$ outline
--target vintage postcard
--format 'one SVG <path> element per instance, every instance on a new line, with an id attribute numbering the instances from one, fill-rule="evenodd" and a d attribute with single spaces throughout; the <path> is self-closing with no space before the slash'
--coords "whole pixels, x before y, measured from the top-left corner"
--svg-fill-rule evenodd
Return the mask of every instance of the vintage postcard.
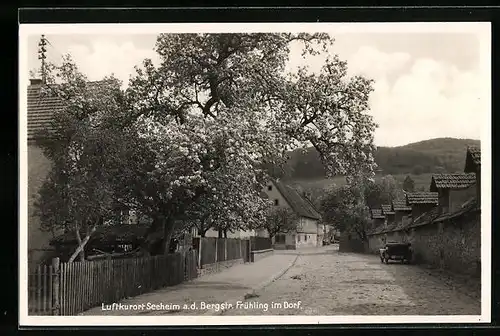
<path id="1" fill-rule="evenodd" d="M 20 226 L 20 324 L 24 326 L 199 325 L 420 323 L 470 323 L 491 321 L 491 189 L 491 105 L 491 40 L 489 23 L 216 23 L 210 24 L 20 24 Z"/>

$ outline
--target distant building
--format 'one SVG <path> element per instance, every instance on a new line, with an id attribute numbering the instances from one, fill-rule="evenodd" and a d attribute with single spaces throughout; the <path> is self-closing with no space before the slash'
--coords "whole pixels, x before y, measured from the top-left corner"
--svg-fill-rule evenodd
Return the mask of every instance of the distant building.
<path id="1" fill-rule="evenodd" d="M 412 193 L 406 193 L 406 204 L 411 207 L 412 220 L 414 221 L 421 216 L 421 215 L 430 211 L 438 206 L 438 192 L 414 192 Z"/>
<path id="2" fill-rule="evenodd" d="M 387 230 L 388 229 L 392 228 L 395 222 L 395 213 L 392 209 L 392 205 L 388 204 L 384 204 L 382 205 L 381 206 L 381 212 L 385 219 L 384 226 Z"/>
<path id="3" fill-rule="evenodd" d="M 481 204 L 481 153 L 480 148 L 471 146 L 467 148 L 466 157 L 466 161 L 464 171 L 464 173 L 475 173 L 476 179 L 476 189 L 477 195 L 476 193 L 477 204 Z"/>
<path id="4" fill-rule="evenodd" d="M 280 206 L 287 207 L 294 211 L 298 217 L 298 229 L 294 232 L 277 234 L 273 239 L 274 246 L 278 249 L 296 249 L 308 247 L 320 246 L 324 235 L 324 227 L 320 222 L 321 216 L 307 196 L 301 196 L 296 190 L 289 186 L 278 180 L 271 180 L 266 185 L 263 191 L 273 202 L 274 206 Z"/>
<path id="5" fill-rule="evenodd" d="M 406 200 L 393 200 L 391 203 L 391 209 L 394 213 L 394 220 L 396 225 L 404 225 L 402 226 L 409 224 L 409 218 L 411 217 L 412 213 L 412 208 L 406 204 Z"/>
<path id="6" fill-rule="evenodd" d="M 476 173 L 455 173 L 453 174 L 434 174 L 431 181 L 430 192 L 438 192 L 438 213 L 440 214 L 451 213 L 460 209 L 465 202 L 476 196 L 477 192 L 475 187 L 476 181 Z"/>
<path id="7" fill-rule="evenodd" d="M 385 223 L 385 217 L 382 213 L 382 209 L 377 209 L 373 208 L 375 209 L 370 209 L 370 211 L 372 222 L 372 227 L 373 229 L 382 227 Z"/>

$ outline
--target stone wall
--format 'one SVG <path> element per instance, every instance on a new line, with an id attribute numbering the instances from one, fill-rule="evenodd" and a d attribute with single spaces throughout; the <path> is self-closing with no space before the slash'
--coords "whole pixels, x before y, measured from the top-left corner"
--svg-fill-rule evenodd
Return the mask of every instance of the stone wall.
<path id="1" fill-rule="evenodd" d="M 480 247 L 481 235 L 480 210 L 472 210 L 465 213 L 442 220 L 431 222 L 405 230 L 402 230 L 369 236 L 369 241 L 368 252 L 378 254 L 378 250 L 383 246 L 384 240 L 403 241 L 411 242 L 414 253 L 414 262 L 428 264 L 437 267 L 441 267 L 458 273 L 462 273 L 474 276 L 480 276 Z"/>
<path id="2" fill-rule="evenodd" d="M 238 259 L 221 262 L 213 263 L 214 264 L 203 265 L 203 268 L 199 268 L 198 271 L 198 277 L 199 277 L 220 272 L 226 269 L 239 264 L 243 264 L 244 260 L 242 258 Z"/>
<path id="3" fill-rule="evenodd" d="M 274 249 L 267 249 L 269 250 L 253 251 L 251 253 L 251 260 L 252 262 L 256 262 L 265 258 L 269 256 L 274 254 Z"/>

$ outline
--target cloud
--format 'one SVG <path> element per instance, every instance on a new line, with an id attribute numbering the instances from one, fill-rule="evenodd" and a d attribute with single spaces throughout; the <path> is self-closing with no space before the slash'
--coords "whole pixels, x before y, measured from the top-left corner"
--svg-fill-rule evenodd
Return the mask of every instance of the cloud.
<path id="1" fill-rule="evenodd" d="M 399 70 L 409 63 L 411 57 L 409 54 L 401 52 L 387 53 L 382 52 L 375 48 L 367 46 L 363 46 L 348 59 L 348 67 L 351 74 L 361 75 L 376 79 L 381 79 Z"/>
<path id="2" fill-rule="evenodd" d="M 99 80 L 106 76 L 113 74 L 127 85 L 130 75 L 134 73 L 134 66 L 141 65 L 144 58 L 150 58 L 157 62 L 158 58 L 156 52 L 152 49 L 142 48 L 138 48 L 131 42 L 117 42 L 110 39 L 93 39 L 89 47 L 85 45 L 77 44 L 70 45 L 67 50 L 77 64 L 80 70 L 87 75 L 90 80 Z"/>
<path id="3" fill-rule="evenodd" d="M 412 142 L 437 137 L 479 138 L 481 133 L 481 113 L 485 113 L 481 99 L 485 96 L 482 90 L 480 74 L 476 72 L 462 72 L 452 65 L 435 61 L 431 59 L 417 59 L 409 71 L 400 75 L 392 86 L 383 78 L 376 83 L 374 92 L 371 98 L 371 112 L 380 126 L 377 130 L 375 140 L 378 145 L 401 145 Z"/>
<path id="4" fill-rule="evenodd" d="M 373 47 L 363 46 L 353 53 L 349 53 L 342 50 L 336 50 L 334 45 L 330 53 L 338 52 L 341 59 L 347 60 L 350 75 L 359 74 L 375 80 L 375 90 L 370 98 L 371 113 L 379 126 L 375 135 L 376 144 L 382 146 L 394 146 L 436 137 L 480 138 L 480 126 L 483 120 L 478 114 L 490 112 L 484 110 L 484 101 L 479 101 L 484 95 L 482 82 L 484 81 L 475 70 L 463 71 L 449 63 L 439 62 L 431 58 L 412 59 L 411 54 L 399 52 L 386 53 Z M 67 49 L 84 73 L 93 81 L 113 73 L 126 84 L 136 65 L 140 65 L 143 59 L 150 58 L 158 64 L 158 58 L 154 50 L 145 47 L 139 48 L 131 41 L 118 42 L 111 39 L 94 39 L 88 44 L 72 44 Z M 303 46 L 298 43 L 291 46 L 291 52 L 288 67 L 289 71 L 305 64 L 314 72 L 318 71 L 328 55 L 303 58 L 300 52 Z"/>

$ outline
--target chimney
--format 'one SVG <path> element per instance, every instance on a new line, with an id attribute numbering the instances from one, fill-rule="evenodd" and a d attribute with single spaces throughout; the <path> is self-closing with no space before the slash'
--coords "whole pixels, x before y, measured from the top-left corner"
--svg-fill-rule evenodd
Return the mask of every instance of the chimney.
<path id="1" fill-rule="evenodd" d="M 30 85 L 42 85 L 43 82 L 42 79 L 30 79 Z"/>

